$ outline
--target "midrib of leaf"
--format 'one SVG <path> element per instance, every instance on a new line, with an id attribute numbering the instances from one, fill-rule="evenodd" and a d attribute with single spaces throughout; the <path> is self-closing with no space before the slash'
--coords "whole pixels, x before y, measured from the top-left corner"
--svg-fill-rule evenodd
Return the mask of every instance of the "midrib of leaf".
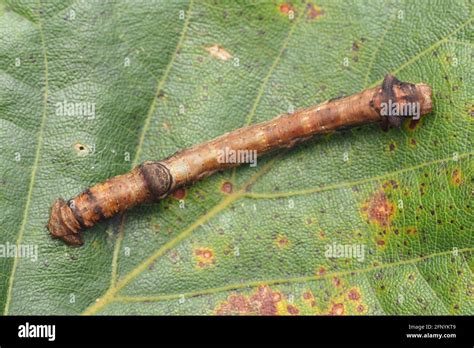
<path id="1" fill-rule="evenodd" d="M 380 175 L 353 181 L 351 181 L 333 184 L 322 187 L 318 187 L 294 191 L 269 193 L 249 192 L 244 194 L 246 198 L 261 199 L 275 199 L 287 197 L 299 196 L 336 189 L 364 184 L 385 179 L 426 167 L 434 164 L 438 164 L 451 161 L 453 157 L 449 157 L 445 158 L 424 162 L 415 166 L 407 167 Z M 474 154 L 474 151 L 458 155 L 458 159 L 462 159 L 468 157 Z"/>
<path id="2" fill-rule="evenodd" d="M 144 261 L 142 262 L 123 277 L 121 281 L 112 286 L 105 292 L 103 296 L 98 299 L 83 312 L 83 315 L 88 315 L 96 313 L 113 300 L 121 289 L 140 274 L 153 262 L 159 257 L 163 255 L 167 250 L 186 238 L 198 227 L 204 223 L 238 199 L 246 195 L 244 192 L 245 187 L 249 186 L 249 182 L 254 182 L 263 174 L 270 170 L 276 158 L 268 163 L 253 177 L 246 183 L 235 193 L 231 194 L 226 198 L 217 203 L 214 207 L 181 232 Z M 431 50 L 446 42 L 448 38 L 464 28 L 474 19 L 472 16 L 454 30 L 443 37 L 436 41 L 426 48 L 420 51 L 409 59 L 393 70 L 391 73 L 395 74 L 409 66 L 421 58 Z M 372 86 L 382 83 L 382 79 L 373 83 Z M 471 153 L 467 153 L 462 156 L 467 156 Z M 423 166 L 423 163 L 417 166 Z M 433 160 L 436 161 L 444 161 L 442 160 Z"/>
<path id="3" fill-rule="evenodd" d="M 43 144 L 43 138 L 47 115 L 48 83 L 48 62 L 45 38 L 42 19 L 38 13 L 39 18 L 37 24 L 40 36 L 43 55 L 44 69 L 44 81 L 43 107 L 38 137 L 37 144 L 28 190 L 24 211 L 16 243 L 17 249 L 22 240 L 26 224 L 28 219 L 28 215 L 31 203 L 32 195 L 35 183 L 37 170 Z M 12 298 L 12 293 L 13 285 L 19 258 L 17 255 L 14 259 L 10 276 L 6 298 L 6 301 L 4 309 L 4 315 L 8 314 L 10 305 Z M 37 1 L 39 7 L 41 7 L 41 0 Z"/>
<path id="4" fill-rule="evenodd" d="M 177 53 L 184 42 L 189 25 L 189 18 L 191 17 L 191 13 L 194 0 L 190 0 L 186 14 L 186 16 L 180 36 L 175 49 L 169 61 L 161 78 L 158 82 L 153 98 L 146 116 L 145 121 L 140 133 L 139 140 L 132 163 L 132 168 L 139 164 L 141 152 L 142 150 L 146 134 L 150 126 L 151 120 L 157 105 L 157 99 L 156 97 L 166 82 L 169 74 L 176 59 Z M 124 236 L 124 227 L 126 214 L 123 214 L 120 220 L 119 231 L 114 248 L 112 263 L 111 287 L 115 286 L 117 279 L 118 259 L 121 246 Z"/>

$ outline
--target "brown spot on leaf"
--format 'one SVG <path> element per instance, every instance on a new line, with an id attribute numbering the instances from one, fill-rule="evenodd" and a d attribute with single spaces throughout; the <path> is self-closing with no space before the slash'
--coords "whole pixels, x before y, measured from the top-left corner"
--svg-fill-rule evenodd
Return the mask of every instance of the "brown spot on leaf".
<path id="1" fill-rule="evenodd" d="M 336 303 L 338 304 L 333 304 L 332 308 L 331 309 L 329 314 L 332 315 L 343 315 L 344 313 L 344 304 L 340 303 Z"/>
<path id="2" fill-rule="evenodd" d="M 454 169 L 451 174 L 451 181 L 454 186 L 458 186 L 463 182 L 462 173 L 460 169 Z"/>
<path id="3" fill-rule="evenodd" d="M 213 250 L 209 248 L 198 248 L 194 250 L 194 254 L 197 265 L 200 268 L 204 268 L 209 266 L 215 263 L 214 254 Z"/>
<path id="4" fill-rule="evenodd" d="M 304 292 L 303 295 L 304 302 L 310 307 L 314 307 L 316 306 L 316 302 L 314 298 L 313 294 L 310 289 L 309 291 Z"/>
<path id="5" fill-rule="evenodd" d="M 390 202 L 387 198 L 384 191 L 378 191 L 371 197 L 369 199 L 363 207 L 362 209 L 367 215 L 368 221 L 376 224 L 382 227 L 389 226 L 395 212 L 395 205 Z"/>
<path id="6" fill-rule="evenodd" d="M 272 291 L 269 286 L 259 286 L 255 294 L 248 296 L 237 294 L 230 295 L 227 300 L 222 302 L 216 310 L 216 314 L 221 315 L 251 314 L 266 315 L 277 315 L 277 305 L 282 299 L 281 293 Z"/>
<path id="7" fill-rule="evenodd" d="M 233 186 L 231 182 L 226 181 L 226 182 L 223 183 L 221 187 L 221 191 L 227 194 L 231 194 L 233 191 Z"/>
<path id="8" fill-rule="evenodd" d="M 391 179 L 387 181 L 382 185 L 383 189 L 397 189 L 398 187 L 398 182 L 392 179 Z"/>
<path id="9" fill-rule="evenodd" d="M 244 314 L 249 314 L 253 312 L 253 309 L 250 303 L 249 299 L 242 295 L 236 295 L 234 294 L 229 296 L 227 300 L 220 304 L 219 309 L 218 307 L 215 314 L 221 315 Z"/>
<path id="10" fill-rule="evenodd" d="M 411 119 L 409 123 L 408 124 L 408 129 L 412 131 L 413 131 L 417 128 L 419 124 L 421 119 L 415 120 L 416 119 Z"/>
<path id="11" fill-rule="evenodd" d="M 287 305 L 287 310 L 289 314 L 294 315 L 298 315 L 299 313 L 299 311 L 295 306 L 291 305 Z"/>
<path id="12" fill-rule="evenodd" d="M 275 244 L 280 248 L 284 248 L 288 246 L 289 246 L 290 243 L 287 237 L 281 234 L 277 236 L 275 240 Z"/>
<path id="13" fill-rule="evenodd" d="M 314 300 L 314 297 L 311 291 L 307 291 L 303 293 L 303 299 L 306 300 Z"/>
<path id="14" fill-rule="evenodd" d="M 208 47 L 205 48 L 208 53 L 213 57 L 225 61 L 233 57 L 232 56 L 227 50 L 226 50 L 222 47 L 216 44 L 215 45 Z"/>
<path id="15" fill-rule="evenodd" d="M 360 299 L 360 294 L 358 290 L 354 288 L 355 289 L 351 289 L 348 294 L 348 298 L 351 300 L 352 300 L 356 301 Z"/>

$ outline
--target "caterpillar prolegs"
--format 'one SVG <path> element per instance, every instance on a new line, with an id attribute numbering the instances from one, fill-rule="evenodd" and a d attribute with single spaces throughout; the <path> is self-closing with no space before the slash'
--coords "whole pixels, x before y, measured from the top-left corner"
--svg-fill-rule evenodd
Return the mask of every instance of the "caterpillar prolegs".
<path id="1" fill-rule="evenodd" d="M 400 126 L 404 117 L 416 118 L 432 111 L 431 87 L 425 84 L 413 84 L 398 81 L 393 75 L 387 75 L 381 86 L 371 88 L 344 98 L 334 99 L 318 105 L 280 116 L 268 121 L 235 130 L 210 141 L 179 152 L 161 161 L 147 161 L 136 167 L 128 173 L 111 178 L 88 189 L 66 202 L 62 199 L 56 200 L 52 206 L 50 218 L 47 226 L 52 236 L 61 239 L 69 245 L 83 245 L 82 232 L 102 220 L 125 211 L 141 203 L 157 201 L 164 198 L 176 189 L 193 183 L 213 173 L 240 164 L 220 161 L 219 157 L 224 149 L 254 151 L 260 156 L 274 149 L 290 147 L 317 134 L 326 133 L 344 128 L 379 122 L 383 129 Z"/>

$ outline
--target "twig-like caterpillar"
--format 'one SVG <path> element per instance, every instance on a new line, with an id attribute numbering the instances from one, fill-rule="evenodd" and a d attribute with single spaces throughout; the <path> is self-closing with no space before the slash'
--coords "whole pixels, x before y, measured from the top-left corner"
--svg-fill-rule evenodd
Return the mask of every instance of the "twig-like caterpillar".
<path id="1" fill-rule="evenodd" d="M 94 225 L 99 221 L 110 217 L 145 202 L 153 202 L 162 199 L 178 188 L 191 184 L 220 170 L 238 165 L 237 163 L 224 163 L 218 160 L 219 154 L 226 149 L 255 151 L 259 156 L 271 150 L 290 147 L 317 134 L 326 133 L 343 128 L 378 122 L 386 129 L 390 126 L 399 128 L 403 116 L 420 116 L 428 113 L 432 110 L 431 87 L 425 84 L 414 84 L 401 82 L 391 75 L 387 75 L 381 85 L 344 98 L 332 100 L 291 114 L 286 114 L 265 122 L 238 129 L 210 141 L 179 152 L 164 160 L 155 162 L 147 161 L 136 167 L 128 173 L 111 178 L 88 189 L 66 202 L 59 198 L 52 206 L 50 218 L 47 226 L 52 236 L 61 239 L 70 245 L 83 245 L 82 231 Z M 397 106 L 400 111 L 414 105 L 417 109 L 417 115 L 386 112 L 388 106 Z"/>

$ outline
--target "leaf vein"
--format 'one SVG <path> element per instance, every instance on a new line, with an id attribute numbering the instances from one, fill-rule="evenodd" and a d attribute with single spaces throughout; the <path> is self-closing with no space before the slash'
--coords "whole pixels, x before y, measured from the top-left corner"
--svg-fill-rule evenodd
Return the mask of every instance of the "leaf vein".
<path id="1" fill-rule="evenodd" d="M 28 215 L 31 203 L 34 186 L 35 185 L 36 175 L 39 164 L 43 142 L 44 130 L 46 122 L 47 114 L 48 90 L 48 61 L 45 38 L 42 21 L 41 17 L 38 22 L 38 30 L 40 35 L 43 53 L 44 71 L 44 76 L 45 80 L 44 84 L 43 107 L 39 130 L 36 150 L 30 178 L 24 212 L 20 226 L 16 243 L 17 249 L 23 238 L 25 229 L 28 218 Z M 16 256 L 13 261 L 11 273 L 9 281 L 4 310 L 4 315 L 7 315 L 9 311 L 12 299 L 12 293 L 14 280 L 20 257 Z M 41 6 L 41 0 L 38 0 L 38 5 Z"/>

